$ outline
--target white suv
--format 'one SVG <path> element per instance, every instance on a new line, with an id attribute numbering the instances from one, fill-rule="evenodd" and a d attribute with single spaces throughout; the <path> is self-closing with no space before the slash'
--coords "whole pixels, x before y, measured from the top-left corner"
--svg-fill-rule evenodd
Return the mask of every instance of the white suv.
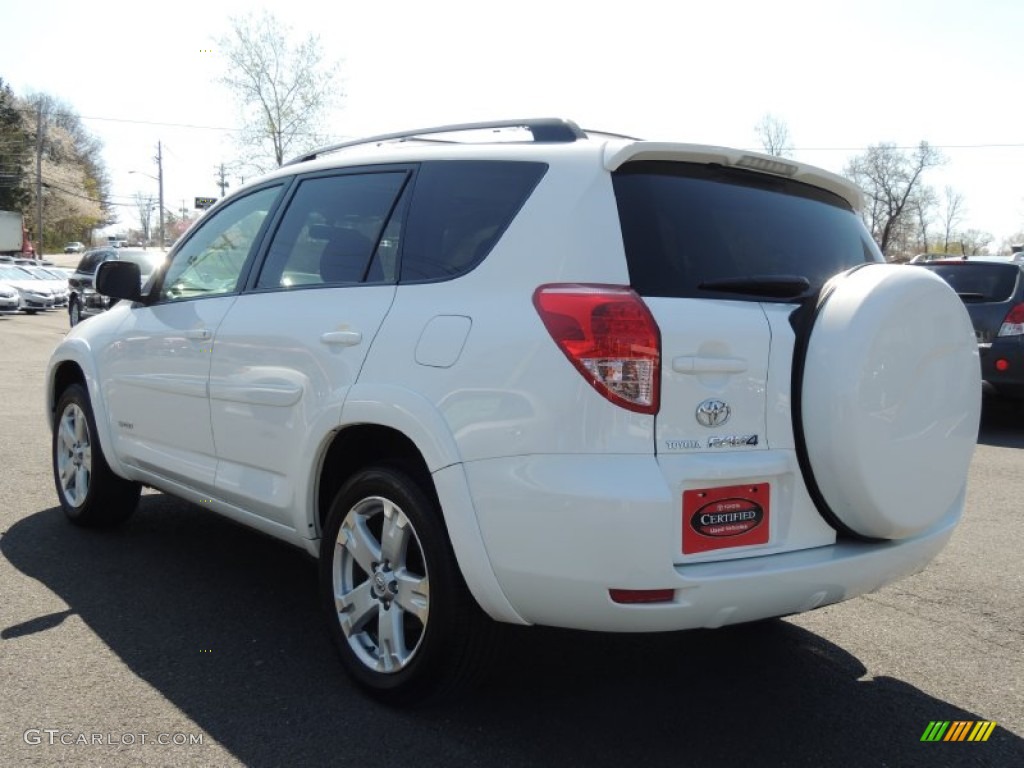
<path id="1" fill-rule="evenodd" d="M 644 141 L 582 130 L 569 121 L 546 119 L 453 126 L 376 137 L 312 152 L 222 200 L 171 252 L 165 270 L 142 291 L 136 264 L 107 261 L 97 273 L 97 290 L 124 301 L 68 334 L 49 361 L 46 391 L 57 493 L 70 520 L 89 527 L 119 523 L 136 509 L 141 486 L 152 486 L 303 548 L 319 557 L 323 610 L 343 661 L 358 684 L 386 702 L 408 702 L 455 691 L 480 665 L 496 621 L 594 630 L 643 632 L 719 626 L 802 612 L 863 594 L 922 569 L 946 543 L 960 518 L 981 405 L 977 346 L 965 308 L 946 283 L 926 270 L 885 264 L 856 213 L 861 195 L 840 177 L 792 161 L 724 148 Z"/>

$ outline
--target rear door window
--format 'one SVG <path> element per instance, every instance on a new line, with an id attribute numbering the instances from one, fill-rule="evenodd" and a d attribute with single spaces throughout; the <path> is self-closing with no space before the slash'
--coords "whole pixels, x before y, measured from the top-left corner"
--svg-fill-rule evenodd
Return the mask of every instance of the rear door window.
<path id="1" fill-rule="evenodd" d="M 816 291 L 832 276 L 861 263 L 884 260 L 858 216 L 843 199 L 822 189 L 787 179 L 717 166 L 676 162 L 642 161 L 626 164 L 612 175 L 632 287 L 644 296 L 745 299 L 763 301 L 768 295 L 735 294 L 709 286 L 731 280 L 806 278 L 809 291 Z"/>
<path id="2" fill-rule="evenodd" d="M 395 253 L 400 233 L 395 227 L 384 231 L 410 174 L 406 169 L 382 172 L 364 172 L 307 178 L 301 181 L 278 227 L 256 284 L 257 288 L 293 288 L 305 286 L 348 284 L 367 282 L 394 282 L 396 275 Z"/>

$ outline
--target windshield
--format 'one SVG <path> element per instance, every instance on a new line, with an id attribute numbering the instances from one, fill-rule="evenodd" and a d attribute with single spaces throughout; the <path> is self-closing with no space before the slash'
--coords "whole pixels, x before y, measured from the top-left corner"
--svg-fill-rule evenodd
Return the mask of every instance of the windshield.
<path id="1" fill-rule="evenodd" d="M 36 280 L 48 280 L 52 278 L 45 276 L 37 271 L 38 267 L 17 265 L 9 268 L 15 279 L 19 279 L 23 280 L 27 279 Z"/>
<path id="2" fill-rule="evenodd" d="M 17 267 L 11 266 L 0 266 L 0 279 L 11 280 L 18 280 L 35 279 L 32 275 Z"/>

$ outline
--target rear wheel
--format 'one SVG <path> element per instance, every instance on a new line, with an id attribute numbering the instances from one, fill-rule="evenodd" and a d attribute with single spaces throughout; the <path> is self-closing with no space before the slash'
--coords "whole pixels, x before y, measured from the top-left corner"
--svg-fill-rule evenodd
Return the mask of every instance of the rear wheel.
<path id="1" fill-rule="evenodd" d="M 397 467 L 381 466 L 361 470 L 340 490 L 330 510 L 321 543 L 320 576 L 322 603 L 331 636 L 349 673 L 359 686 L 384 703 L 403 705 L 451 697 L 471 683 L 482 666 L 482 655 L 490 645 L 494 624 L 476 604 L 462 580 L 435 500 L 411 474 Z"/>
<path id="2" fill-rule="evenodd" d="M 84 527 L 109 527 L 122 522 L 132 514 L 137 506 L 141 491 L 140 484 L 126 480 L 114 474 L 105 460 L 98 440 L 95 422 L 88 394 L 81 384 L 72 384 L 64 390 L 58 401 L 52 440 L 52 463 L 57 494 L 64 511 L 70 521 Z"/>
<path id="3" fill-rule="evenodd" d="M 81 320 L 81 313 L 82 309 L 80 301 L 77 297 L 73 297 L 70 302 L 69 307 L 69 318 L 70 326 L 73 327 L 77 325 Z"/>

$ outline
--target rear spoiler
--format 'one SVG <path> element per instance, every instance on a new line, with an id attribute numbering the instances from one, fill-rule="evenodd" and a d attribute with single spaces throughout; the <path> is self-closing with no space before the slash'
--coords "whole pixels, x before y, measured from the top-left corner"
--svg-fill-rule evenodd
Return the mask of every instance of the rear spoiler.
<path id="1" fill-rule="evenodd" d="M 660 160 L 713 164 L 746 169 L 793 179 L 831 192 L 845 199 L 855 210 L 860 211 L 864 204 L 864 196 L 860 189 L 849 180 L 824 170 L 788 159 L 758 153 L 720 147 L 681 143 L 639 141 L 626 144 L 611 141 L 605 148 L 604 165 L 607 170 L 614 171 L 629 161 Z"/>

